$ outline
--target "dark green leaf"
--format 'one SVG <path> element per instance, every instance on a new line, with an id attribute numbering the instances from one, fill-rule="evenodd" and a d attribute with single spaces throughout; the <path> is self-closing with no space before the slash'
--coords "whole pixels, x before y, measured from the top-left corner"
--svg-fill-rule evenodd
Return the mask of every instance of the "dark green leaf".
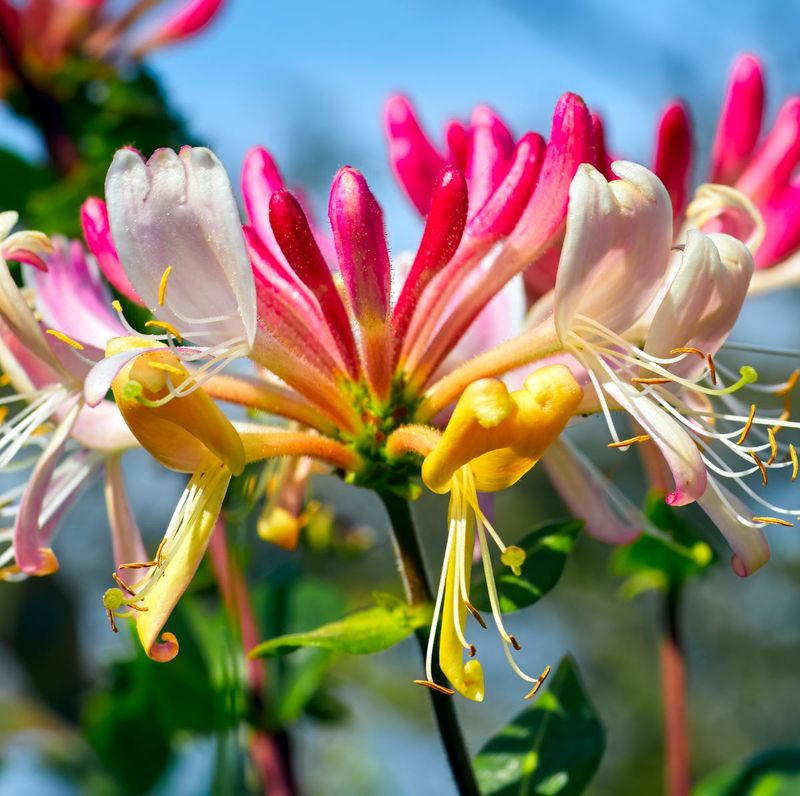
<path id="1" fill-rule="evenodd" d="M 728 766 L 699 783 L 692 792 L 694 796 L 797 796 L 800 792 L 800 748 L 782 748 L 765 751 L 743 764 Z"/>
<path id="2" fill-rule="evenodd" d="M 645 591 L 656 589 L 665 590 L 701 573 L 714 561 L 714 555 L 710 547 L 700 539 L 698 533 L 682 513 L 665 504 L 663 493 L 652 491 L 647 496 L 643 512 L 651 523 L 664 532 L 663 538 L 645 534 L 631 544 L 618 549 L 614 558 L 614 570 L 616 574 L 629 577 L 622 589 L 624 596 L 632 597 Z"/>
<path id="3" fill-rule="evenodd" d="M 576 796 L 582 792 L 599 766 L 605 747 L 604 729 L 580 681 L 571 657 L 565 656 L 551 677 L 549 687 L 533 706 L 522 712 L 504 729 L 481 749 L 475 761 L 475 769 L 481 793 L 485 796 Z"/>
<path id="4" fill-rule="evenodd" d="M 341 620 L 329 623 L 307 632 L 284 635 L 262 643 L 249 653 L 249 657 L 272 657 L 289 653 L 301 647 L 313 647 L 353 654 L 368 654 L 387 649 L 402 640 L 414 630 L 430 623 L 431 611 L 429 606 L 408 606 L 399 602 L 390 606 L 384 599 L 382 605 L 355 612 Z"/>
<path id="5" fill-rule="evenodd" d="M 535 604 L 556 585 L 562 573 L 577 536 L 582 527 L 582 521 L 572 519 L 547 524 L 528 533 L 517 545 L 525 551 L 526 556 L 519 576 L 513 574 L 509 567 L 501 564 L 494 573 L 500 601 L 500 607 L 503 612 L 511 612 Z M 487 611 L 491 608 L 485 581 L 481 580 L 470 590 L 470 598 L 477 609 Z"/>

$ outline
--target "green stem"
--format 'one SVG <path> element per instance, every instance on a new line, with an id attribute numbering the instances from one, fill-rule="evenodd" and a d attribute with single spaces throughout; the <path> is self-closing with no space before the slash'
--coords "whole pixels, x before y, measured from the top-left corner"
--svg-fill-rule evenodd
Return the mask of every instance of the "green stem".
<path id="1" fill-rule="evenodd" d="M 433 602 L 433 595 L 427 577 L 421 548 L 408 502 L 392 493 L 381 493 L 381 497 L 390 519 L 394 543 L 409 605 L 429 604 Z M 452 697 L 430 689 L 430 696 L 439 732 L 458 791 L 461 796 L 479 796 L 480 792 L 475 777 L 469 753 L 459 723 Z M 424 627 L 415 633 L 423 658 L 426 653 L 428 636 Z M 434 678 L 441 674 L 434 655 Z"/>

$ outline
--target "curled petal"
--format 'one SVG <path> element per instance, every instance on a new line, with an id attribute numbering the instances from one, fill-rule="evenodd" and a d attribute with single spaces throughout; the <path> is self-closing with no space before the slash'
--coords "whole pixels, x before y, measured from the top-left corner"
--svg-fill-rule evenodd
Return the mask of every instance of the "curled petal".
<path id="1" fill-rule="evenodd" d="M 653 319 L 648 332 L 645 351 L 658 357 L 669 357 L 671 350 L 683 347 L 695 347 L 705 353 L 715 354 L 727 337 L 743 305 L 754 269 L 752 256 L 746 246 L 734 237 L 719 233 L 707 235 L 696 230 L 690 230 L 678 270 Z M 688 375 L 693 369 L 705 367 L 703 362 L 688 358 L 670 367 L 673 372 Z"/>
<path id="2" fill-rule="evenodd" d="M 122 265 L 136 292 L 154 313 L 180 330 L 189 338 L 196 333 L 204 345 L 215 346 L 245 339 L 252 346 L 256 324 L 255 292 L 251 267 L 244 241 L 237 207 L 227 175 L 215 155 L 207 149 L 184 147 L 179 155 L 168 149 L 158 150 L 146 164 L 135 151 L 124 149 L 116 153 L 106 180 L 106 195 L 111 228 Z"/>
<path id="3" fill-rule="evenodd" d="M 12 234 L 2 241 L 2 254 L 5 259 L 27 264 L 42 271 L 47 271 L 46 256 L 53 252 L 53 246 L 49 238 L 43 233 L 35 231 L 23 231 Z"/>
<path id="4" fill-rule="evenodd" d="M 605 392 L 633 417 L 658 447 L 669 468 L 675 483 L 673 492 L 667 495 L 666 501 L 670 505 L 678 506 L 690 503 L 698 499 L 705 492 L 707 483 L 707 471 L 701 455 L 692 438 L 683 427 L 664 410 L 649 398 L 638 393 L 634 395 L 623 386 L 610 382 L 603 385 Z"/>
<path id="5" fill-rule="evenodd" d="M 567 229 L 558 270 L 554 298 L 556 328 L 562 340 L 566 339 L 576 315 L 584 315 L 620 333 L 629 328 L 642 314 L 654 297 L 664 277 L 672 238 L 672 212 L 668 194 L 658 178 L 642 166 L 620 160 L 611 167 L 620 179 L 609 182 L 591 165 L 580 166 L 571 186 Z"/>
<path id="6" fill-rule="evenodd" d="M 767 563 L 770 557 L 770 550 L 766 537 L 760 527 L 751 521 L 752 513 L 745 504 L 713 480 L 709 480 L 708 488 L 705 493 L 697 502 L 724 536 L 734 553 L 731 562 L 732 569 L 739 577 L 747 577 Z"/>

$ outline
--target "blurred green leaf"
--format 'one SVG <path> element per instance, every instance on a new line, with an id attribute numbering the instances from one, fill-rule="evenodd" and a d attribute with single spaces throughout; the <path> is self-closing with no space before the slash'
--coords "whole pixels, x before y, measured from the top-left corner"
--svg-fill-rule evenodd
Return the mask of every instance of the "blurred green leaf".
<path id="1" fill-rule="evenodd" d="M 692 796 L 798 796 L 800 792 L 800 748 L 780 748 L 766 751 L 747 761 L 743 764 L 728 766 L 700 782 L 692 791 Z"/>
<path id="2" fill-rule="evenodd" d="M 519 576 L 514 574 L 509 567 L 502 565 L 495 569 L 494 575 L 500 600 L 500 609 L 504 612 L 511 612 L 535 604 L 556 585 L 562 574 L 575 541 L 583 525 L 580 520 L 572 519 L 549 523 L 530 532 L 517 544 L 526 554 Z M 470 598 L 477 609 L 488 611 L 491 607 L 485 580 L 479 580 L 470 591 Z"/>
<path id="3" fill-rule="evenodd" d="M 629 599 L 648 590 L 666 590 L 700 574 L 712 564 L 715 559 L 712 549 L 700 537 L 692 524 L 680 513 L 665 503 L 663 493 L 653 490 L 647 496 L 643 512 L 652 524 L 664 532 L 664 538 L 645 534 L 631 544 L 618 548 L 613 559 L 614 573 L 628 578 L 621 588 L 622 595 Z"/>
<path id="4" fill-rule="evenodd" d="M 32 192 L 43 187 L 52 178 L 47 169 L 34 166 L 14 153 L 4 149 L 0 149 L 0 172 L 3 176 L 0 186 L 0 210 L 18 210 L 26 204 Z"/>
<path id="5" fill-rule="evenodd" d="M 520 713 L 512 722 L 482 748 L 475 760 L 475 769 L 481 793 L 485 796 L 574 796 L 581 793 L 599 766 L 605 747 L 605 733 L 594 708 L 589 701 L 570 656 L 566 656 L 560 663 L 547 689 L 533 706 Z"/>
<path id="6" fill-rule="evenodd" d="M 352 654 L 369 654 L 386 649 L 401 641 L 414 630 L 429 623 L 431 618 L 431 606 L 408 606 L 398 600 L 389 606 L 384 596 L 383 604 L 352 613 L 343 619 L 329 623 L 308 632 L 288 634 L 264 642 L 249 652 L 249 657 L 273 657 L 290 653 L 301 647 L 312 647 Z"/>

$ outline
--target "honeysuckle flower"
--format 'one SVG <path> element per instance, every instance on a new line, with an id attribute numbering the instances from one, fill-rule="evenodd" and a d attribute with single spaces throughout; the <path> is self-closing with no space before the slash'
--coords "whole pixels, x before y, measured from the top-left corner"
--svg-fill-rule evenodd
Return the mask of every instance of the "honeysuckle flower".
<path id="1" fill-rule="evenodd" d="M 496 375 L 543 357 L 557 355 L 571 367 L 586 389 L 580 413 L 601 412 L 608 422 L 613 446 L 624 450 L 636 443 L 652 443 L 668 466 L 674 483 L 666 499 L 674 506 L 697 501 L 722 531 L 734 552 L 733 567 L 738 575 L 750 574 L 765 563 L 770 553 L 762 530 L 768 523 L 787 524 L 781 517 L 795 513 L 767 501 L 744 480 L 758 473 L 765 484 L 769 470 L 790 468 L 795 477 L 797 456 L 793 444 L 780 445 L 775 436 L 782 427 L 792 427 L 787 410 L 778 418 L 756 417 L 755 403 L 746 410 L 734 395 L 757 380 L 753 368 L 743 367 L 738 378 L 713 361 L 742 307 L 753 270 L 753 259 L 745 245 L 727 234 L 691 231 L 670 264 L 673 214 L 666 188 L 651 172 L 633 163 L 617 162 L 610 167 L 619 178 L 610 182 L 590 165 L 581 166 L 572 183 L 566 235 L 553 294 L 542 301 L 537 313 L 538 322 L 517 338 L 473 359 L 429 388 L 417 415 L 423 419 L 436 413 L 479 375 Z M 755 516 L 720 484 L 733 480 L 750 498 L 766 507 L 770 516 Z M 643 432 L 625 440 L 618 432 L 612 416 L 615 410 L 626 412 Z M 579 476 L 583 468 L 571 463 L 557 481 Z M 759 387 L 787 397 L 794 379 L 775 388 Z M 628 537 L 635 527 L 623 522 L 615 541 Z M 739 470 L 727 460 L 744 459 L 749 466 Z M 563 449 L 554 458 L 549 469 L 558 471 Z M 757 429 L 769 425 L 765 435 Z"/>
<path id="2" fill-rule="evenodd" d="M 524 560 L 524 552 L 518 547 L 505 545 L 478 504 L 478 492 L 494 492 L 511 486 L 533 467 L 562 431 L 581 402 L 582 390 L 570 371 L 561 364 L 536 370 L 527 378 L 523 389 L 510 393 L 502 381 L 491 379 L 479 380 L 470 385 L 461 396 L 445 429 L 423 462 L 422 480 L 435 493 L 450 493 L 448 538 L 435 606 L 426 657 L 426 679 L 414 682 L 449 694 L 454 691 L 435 682 L 432 668 L 434 648 L 438 630 L 440 668 L 454 689 L 469 699 L 481 702 L 485 693 L 482 667 L 476 657 L 476 647 L 467 640 L 467 610 L 485 628 L 485 622 L 469 600 L 469 587 L 474 545 L 477 536 L 494 621 L 506 656 L 515 673 L 534 686 L 527 696 L 532 696 L 542 680 L 525 674 L 514 660 L 511 649 L 520 650 L 519 642 L 506 629 L 501 615 L 489 547 L 490 539 L 500 548 L 502 562 L 517 572 Z M 470 658 L 464 663 L 465 652 Z"/>
<path id="3" fill-rule="evenodd" d="M 0 264 L 0 363 L 13 392 L 3 398 L 4 421 L 0 429 L 0 466 L 17 465 L 21 456 L 34 464 L 27 483 L 3 496 L 2 516 L 10 520 L 11 526 L 2 531 L 2 542 L 9 542 L 0 555 L 0 578 L 48 574 L 59 567 L 50 545 L 61 519 L 82 490 L 107 466 L 107 493 L 116 553 L 137 548 L 139 535 L 129 511 L 117 462 L 120 453 L 136 443 L 112 402 L 106 401 L 92 409 L 82 402 L 83 379 L 91 363 L 91 356 L 109 335 L 120 333 L 121 328 L 109 307 L 107 291 L 79 245 L 56 237 L 52 246 L 37 233 L 20 233 L 6 238 L 12 257 L 37 265 L 24 267 L 25 282 L 35 302 L 36 316 L 2 260 Z M 16 214 L 4 215 L 6 229 L 15 223 Z"/>

